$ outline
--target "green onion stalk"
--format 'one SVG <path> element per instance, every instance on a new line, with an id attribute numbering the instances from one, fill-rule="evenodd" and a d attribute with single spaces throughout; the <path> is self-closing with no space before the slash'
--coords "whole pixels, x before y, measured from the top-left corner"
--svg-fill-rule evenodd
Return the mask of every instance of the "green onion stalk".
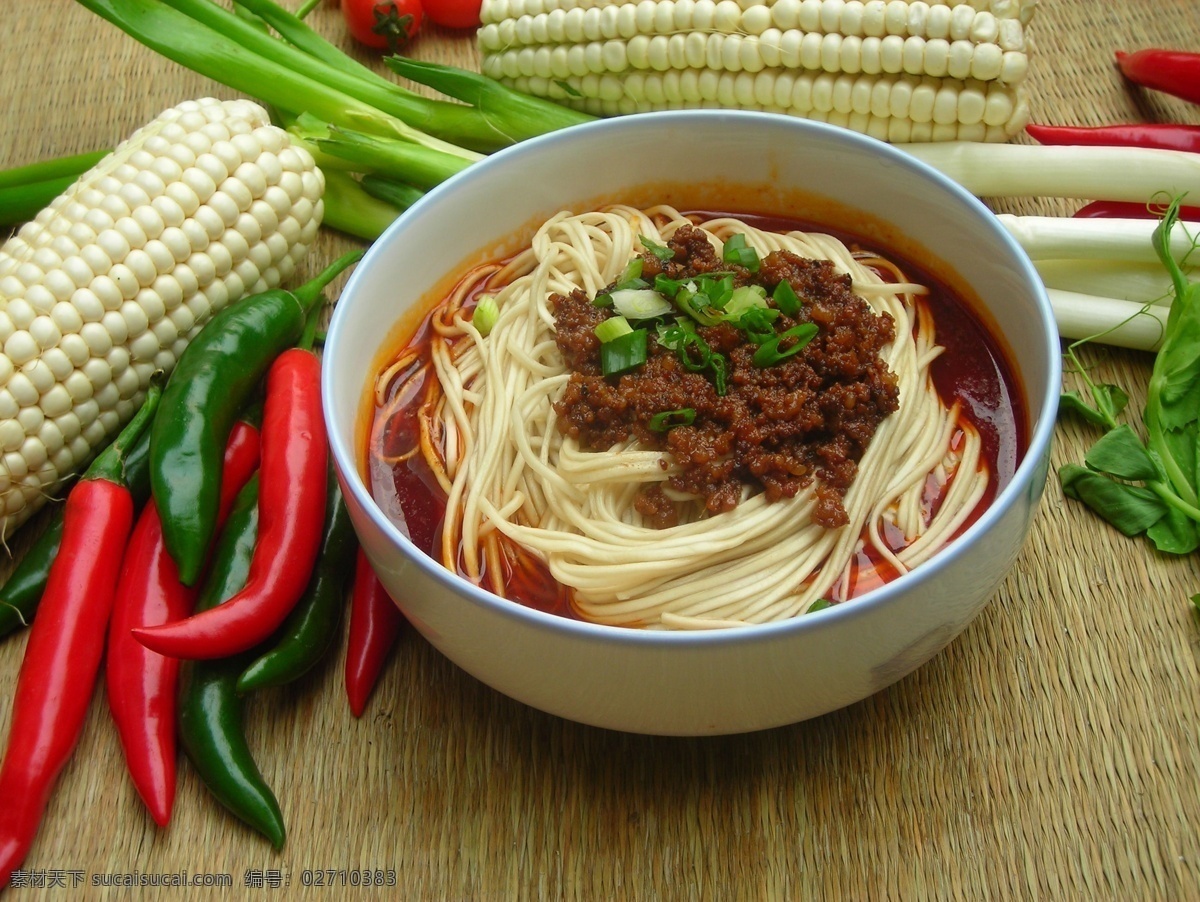
<path id="1" fill-rule="evenodd" d="M 279 110 L 294 113 L 306 112 L 331 123 L 389 134 L 400 134 L 419 144 L 473 161 L 479 155 L 429 134 L 324 80 L 327 73 L 305 54 L 297 60 L 285 53 L 264 54 L 267 45 L 287 46 L 280 41 L 270 39 L 236 15 L 212 16 L 209 11 L 225 12 L 207 0 L 77 0 L 81 4 L 112 23 L 149 48 L 170 59 Z M 204 15 L 204 19 L 191 17 L 190 12 Z"/>
<path id="2" fill-rule="evenodd" d="M 369 242 L 378 237 L 404 209 L 424 193 L 418 188 L 376 175 L 357 177 L 343 167 L 324 165 L 322 169 L 325 180 L 323 225 Z M 69 157 L 55 158 L 0 172 L 0 228 L 10 228 L 28 220 L 47 205 L 107 152 L 100 151 Z"/>
<path id="3" fill-rule="evenodd" d="M 11 169 L 0 171 L 0 226 L 13 226 L 31 219 L 69 186 L 81 174 L 105 156 L 105 152 L 92 152 L 53 159 Z"/>
<path id="4" fill-rule="evenodd" d="M 336 158 L 346 168 L 357 171 L 366 171 L 400 180 L 419 188 L 430 188 L 463 170 L 473 162 L 450 154 L 441 153 L 405 140 L 390 139 L 355 130 L 322 123 L 315 127 L 299 122 L 288 130 L 293 135 L 316 147 L 319 153 L 313 155 L 318 159 Z"/>
<path id="5" fill-rule="evenodd" d="M 386 202 L 402 212 L 422 197 L 424 193 L 421 189 L 387 177 L 375 174 L 365 174 L 359 181 L 361 188 L 370 196 Z"/>
<path id="6" fill-rule="evenodd" d="M 239 0 L 234 12 L 211 0 L 77 0 L 84 6 L 155 52 L 264 104 L 312 154 L 328 177 L 335 170 L 347 175 L 327 178 L 327 224 L 367 240 L 378 236 L 388 212 L 398 213 L 428 189 L 491 152 L 530 137 L 591 120 L 591 116 L 513 90 L 479 74 L 449 66 L 391 57 L 384 61 L 398 75 L 441 92 L 450 100 L 429 99 L 390 80 L 356 61 L 311 29 L 301 18 L 270 0 Z M 99 153 L 52 160 L 0 174 L 0 225 L 12 225 L 30 218 L 97 160 Z"/>
<path id="7" fill-rule="evenodd" d="M 359 128 L 386 123 L 384 134 L 405 131 L 411 140 L 451 153 L 489 152 L 539 134 L 590 120 L 591 116 L 514 91 L 480 75 L 437 64 L 397 65 L 403 75 L 463 101 L 462 91 L 470 85 L 470 103 L 457 103 L 427 98 L 391 82 L 346 55 L 272 0 L 245 0 L 239 5 L 276 29 L 281 37 L 274 37 L 211 0 L 77 0 L 143 44 L 178 63 L 277 108 L 297 114 L 308 112 L 336 125 Z M 454 93 L 441 86 L 460 86 Z"/>
<path id="8" fill-rule="evenodd" d="M 395 114 L 404 120 L 444 139 L 481 152 L 490 152 L 550 131 L 591 120 L 592 116 L 510 89 L 483 75 L 455 67 L 398 56 L 386 57 L 384 63 L 400 76 L 434 89 L 462 103 L 432 100 L 407 90 L 350 57 L 303 22 L 301 15 L 293 15 L 271 0 L 242 0 L 242 6 L 259 16 L 278 32 L 282 39 L 317 60 L 352 77 L 378 86 L 381 91 L 404 97 L 413 112 Z"/>
<path id="9" fill-rule="evenodd" d="M 308 46 L 315 49 L 329 48 L 326 52 L 316 55 L 264 32 L 243 18 L 209 0 L 157 0 L 268 62 L 276 64 L 286 72 L 301 73 L 306 77 L 406 124 L 417 131 L 408 133 L 412 140 L 425 144 L 434 131 L 441 137 L 429 145 L 450 152 L 458 152 L 463 147 L 493 150 L 508 144 L 477 111 L 465 105 L 427 99 L 382 78 L 317 37 L 304 23 L 297 20 L 297 30 L 305 30 L 315 38 Z M 258 2 L 249 1 L 242 6 L 269 23 L 268 11 L 277 10 L 276 21 L 285 21 L 286 13 L 269 0 Z M 334 52 L 347 62 L 346 66 L 330 64 Z M 203 51 L 196 53 L 198 40 L 188 47 L 194 55 L 203 56 Z M 281 104 L 297 113 L 307 108 Z"/>
<path id="10" fill-rule="evenodd" d="M 378 237 L 396 218 L 403 211 L 401 207 L 368 193 L 352 175 L 336 170 L 325 170 L 326 186 L 324 196 L 324 225 L 361 239 L 371 241 Z"/>

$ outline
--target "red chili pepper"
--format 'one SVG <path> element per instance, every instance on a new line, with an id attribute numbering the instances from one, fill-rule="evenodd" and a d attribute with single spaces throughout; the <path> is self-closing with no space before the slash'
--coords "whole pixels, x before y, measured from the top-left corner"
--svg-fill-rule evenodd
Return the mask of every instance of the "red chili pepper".
<path id="1" fill-rule="evenodd" d="M 1116 51 L 1116 59 L 1119 67 L 1126 78 L 1144 87 L 1164 92 L 1194 103 L 1200 103 L 1200 54 L 1159 48 L 1148 48 L 1130 53 Z"/>
<path id="2" fill-rule="evenodd" d="M 1167 206 L 1156 206 L 1133 202 L 1105 201 L 1094 201 L 1085 205 L 1073 214 L 1075 218 L 1114 218 L 1147 219 L 1160 218 Z M 1179 214 L 1182 220 L 1200 222 L 1200 207 L 1180 207 Z"/>
<path id="3" fill-rule="evenodd" d="M 392 651 L 403 620 L 403 616 L 383 586 L 361 547 L 357 556 L 351 607 L 345 677 L 346 691 L 351 710 L 355 717 L 361 717 L 380 674 Z"/>
<path id="4" fill-rule="evenodd" d="M 155 821 L 162 827 L 169 822 L 175 792 L 176 774 L 175 713 L 180 659 L 154 653 L 132 637 L 134 627 L 169 623 L 190 615 L 200 586 L 188 587 L 180 581 L 178 567 L 165 548 L 158 510 L 152 499 L 140 515 L 125 553 L 110 625 L 106 661 L 106 685 L 109 707 L 119 735 L 131 778 Z M 255 470 L 259 460 L 259 434 L 257 428 L 240 420 L 230 433 L 224 457 L 217 523 L 223 522 L 236 495 Z"/>
<path id="5" fill-rule="evenodd" d="M 1093 127 L 1058 126 L 1032 123 L 1026 126 L 1026 132 L 1042 145 L 1097 146 L 1128 146 L 1200 153 L 1200 126 L 1194 126 L 1171 123 L 1153 123 L 1121 124 Z"/>
<path id="6" fill-rule="evenodd" d="M 327 437 L 320 404 L 320 360 L 310 351 L 293 347 L 279 356 L 268 371 L 262 425 L 258 538 L 245 587 L 224 603 L 174 623 L 132 630 L 136 640 L 157 653 L 188 659 L 209 659 L 226 657 L 250 649 L 269 637 L 293 608 L 306 587 L 320 547 L 326 499 Z"/>
<path id="7" fill-rule="evenodd" d="M 150 422 L 158 403 L 159 387 L 154 382 L 142 407 L 114 442 L 93 463 L 67 496 L 60 549 L 50 569 L 38 614 L 32 626 L 16 684 L 8 744 L 0 770 L 0 887 L 6 885 L 30 848 L 57 777 L 73 751 L 82 730 L 104 649 L 105 638 L 123 554 L 133 524 L 134 503 L 123 477 L 124 454 Z"/>

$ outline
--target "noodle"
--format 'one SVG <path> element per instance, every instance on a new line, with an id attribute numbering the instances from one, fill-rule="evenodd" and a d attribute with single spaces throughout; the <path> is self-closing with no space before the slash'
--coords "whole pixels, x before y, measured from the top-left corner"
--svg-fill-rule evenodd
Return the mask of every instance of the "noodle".
<path id="1" fill-rule="evenodd" d="M 745 490 L 740 503 L 730 511 L 704 516 L 703 505 L 682 501 L 680 522 L 664 528 L 652 527 L 633 505 L 640 488 L 665 481 L 680 469 L 668 452 L 639 447 L 633 439 L 604 453 L 585 450 L 559 430 L 554 407 L 570 376 L 555 342 L 551 296 L 581 288 L 592 296 L 618 279 L 643 235 L 662 245 L 689 220 L 668 206 L 644 210 L 615 206 L 578 215 L 561 212 L 539 228 L 530 248 L 498 270 L 494 265 L 471 271 L 435 316 L 421 450 L 447 491 L 447 515 L 440 552 L 443 564 L 503 595 L 504 543 L 515 544 L 543 562 L 554 579 L 571 589 L 572 603 L 582 618 L 597 623 L 655 628 L 712 629 L 795 617 L 839 587 L 844 592 L 863 543 L 901 574 L 926 559 L 951 538 L 984 497 L 989 478 L 978 433 L 955 406 L 946 407 L 934 388 L 929 368 L 939 353 L 931 314 L 916 298 L 925 292 L 892 262 L 875 255 L 857 255 L 831 235 L 798 232 L 772 233 L 727 216 L 696 224 L 719 245 L 737 232 L 762 256 L 777 249 L 832 262 L 873 310 L 891 315 L 897 336 L 882 352 L 899 385 L 900 408 L 882 421 L 858 463 L 857 475 L 843 498 L 849 524 L 832 530 L 812 522 L 815 484 L 779 502 Z M 463 299 L 486 282 L 500 313 L 485 339 L 472 324 Z M 934 511 L 925 497 L 930 480 L 944 489 Z M 904 548 L 888 547 L 888 533 L 903 535 Z M 391 380 L 399 367 L 390 367 L 382 378 Z"/>

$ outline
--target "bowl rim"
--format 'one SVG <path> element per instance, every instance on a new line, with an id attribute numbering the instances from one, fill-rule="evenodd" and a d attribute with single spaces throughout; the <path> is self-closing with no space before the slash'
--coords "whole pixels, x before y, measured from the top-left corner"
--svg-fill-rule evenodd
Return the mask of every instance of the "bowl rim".
<path id="1" fill-rule="evenodd" d="M 343 485 L 372 522 L 413 566 L 470 604 L 536 629 L 602 642 L 684 648 L 733 645 L 779 639 L 796 632 L 821 629 L 869 615 L 931 579 L 980 542 L 1028 489 L 1045 462 L 1052 440 L 1061 386 L 1061 366 L 1057 328 L 1048 294 L 1030 258 L 982 200 L 933 167 L 890 144 L 849 129 L 814 120 L 758 111 L 703 109 L 631 114 L 584 123 L 525 140 L 495 152 L 436 186 L 406 210 L 373 242 L 350 276 L 332 313 L 323 352 L 335 361 L 349 305 L 368 264 L 383 252 L 390 236 L 439 201 L 444 194 L 469 189 L 512 158 L 545 153 L 557 147 L 591 139 L 593 133 L 658 127 L 665 121 L 693 119 L 707 121 L 727 119 L 749 127 L 790 128 L 859 147 L 923 179 L 931 180 L 969 209 L 1010 257 L 1023 281 L 1031 288 L 1046 346 L 1047 383 L 1041 401 L 1042 416 L 1031 427 L 1024 455 L 1009 481 L 974 523 L 922 565 L 847 602 L 783 620 L 718 629 L 684 630 L 650 630 L 580 621 L 545 612 L 497 596 L 452 572 L 415 546 L 381 510 L 358 471 L 356 454 L 337 429 L 329 428 L 329 442 Z M 321 391 L 324 410 L 332 410 L 335 366 L 323 366 Z M 1032 412 L 1036 399 L 1026 394 L 1026 402 Z"/>

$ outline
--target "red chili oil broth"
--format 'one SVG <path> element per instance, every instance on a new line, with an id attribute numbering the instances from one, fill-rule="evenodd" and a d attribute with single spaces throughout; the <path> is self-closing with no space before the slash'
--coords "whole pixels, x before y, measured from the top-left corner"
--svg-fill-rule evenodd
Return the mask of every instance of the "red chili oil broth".
<path id="1" fill-rule="evenodd" d="M 945 404 L 959 401 L 964 417 L 977 429 L 981 439 L 981 454 L 992 474 L 983 497 L 954 535 L 959 535 L 980 517 L 1001 489 L 1011 480 L 1028 446 L 1027 408 L 1012 366 L 1000 345 L 968 303 L 928 270 L 890 250 L 885 253 L 839 230 L 797 219 L 749 214 L 694 211 L 689 215 L 703 219 L 734 216 L 760 229 L 782 232 L 791 230 L 820 231 L 831 234 L 853 249 L 873 250 L 897 263 L 910 280 L 926 286 L 930 292 L 919 300 L 931 310 L 936 326 L 936 342 L 946 349 L 931 365 L 931 377 Z M 376 482 L 378 451 L 373 445 L 369 449 L 372 491 L 385 510 L 399 504 L 414 544 L 438 560 L 446 503 L 442 490 L 420 454 L 392 468 L 393 482 L 387 493 Z M 504 540 L 502 560 L 506 597 L 533 608 L 573 619 L 580 619 L 571 602 L 569 590 L 555 581 L 538 556 Z M 898 571 L 864 540 L 850 563 L 844 590 L 840 579 L 828 598 L 835 603 L 855 598 L 899 576 Z M 390 422 L 388 440 L 409 447 L 416 439 L 416 403 Z M 403 348 L 421 348 L 422 360 L 429 360 L 430 312 Z M 894 525 L 885 522 L 881 535 L 893 553 L 905 547 L 904 537 Z M 926 480 L 925 503 L 935 511 L 946 489 L 931 477 Z M 484 281 L 474 288 L 462 305 L 467 311 L 474 307 L 480 295 L 494 289 Z"/>

